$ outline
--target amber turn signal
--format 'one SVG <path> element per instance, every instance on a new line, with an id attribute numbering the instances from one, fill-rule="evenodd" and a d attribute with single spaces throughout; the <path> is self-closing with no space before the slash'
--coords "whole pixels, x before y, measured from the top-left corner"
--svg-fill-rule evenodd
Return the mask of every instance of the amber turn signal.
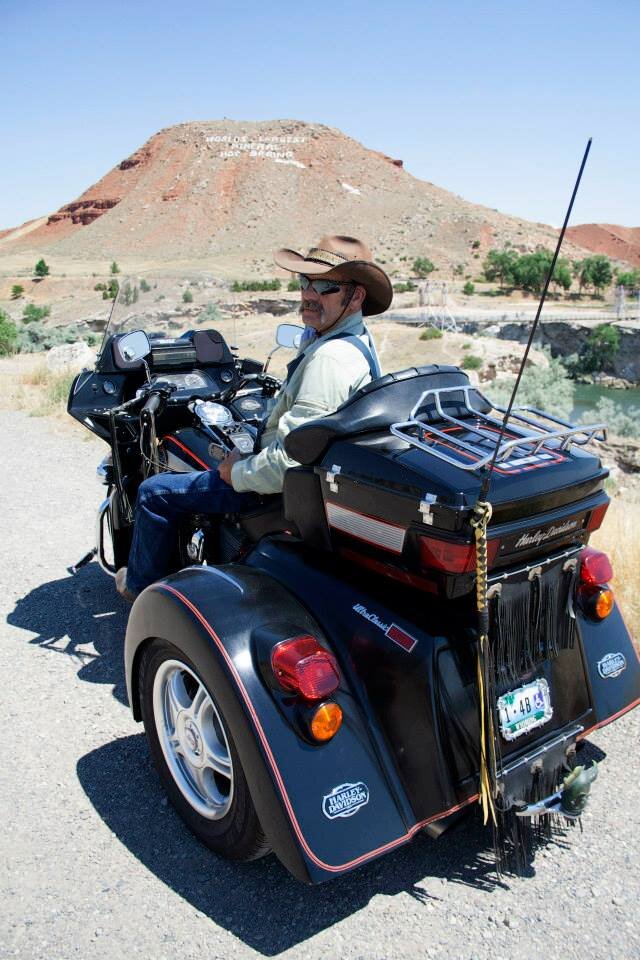
<path id="1" fill-rule="evenodd" d="M 613 609 L 614 605 L 614 598 L 612 590 L 608 588 L 603 588 L 598 594 L 595 600 L 594 611 L 597 617 L 602 620 L 609 616 Z"/>
<path id="2" fill-rule="evenodd" d="M 314 739 L 320 742 L 325 742 L 333 738 L 338 731 L 342 723 L 343 715 L 341 707 L 336 702 L 329 702 L 321 705 L 315 710 L 312 716 L 310 726 L 312 735 Z"/>

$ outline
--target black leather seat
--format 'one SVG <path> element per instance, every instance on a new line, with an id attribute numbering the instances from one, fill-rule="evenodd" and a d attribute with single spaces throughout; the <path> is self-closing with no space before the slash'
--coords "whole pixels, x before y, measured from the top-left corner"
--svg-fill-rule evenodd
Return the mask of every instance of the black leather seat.
<path id="1" fill-rule="evenodd" d="M 336 439 L 388 429 L 391 424 L 406 420 L 424 392 L 430 389 L 443 387 L 468 386 L 469 380 L 464 372 L 453 366 L 431 365 L 411 368 L 379 378 L 360 389 L 333 414 L 303 424 L 287 435 L 284 449 L 298 463 L 309 466 L 320 462 L 330 443 Z M 440 400 L 444 410 L 454 416 L 468 415 L 460 394 L 454 394 Z M 420 410 L 421 420 L 434 424 L 439 419 L 434 403 L 428 401 Z M 485 412 L 492 408 L 473 390 L 470 400 L 476 409 Z"/>

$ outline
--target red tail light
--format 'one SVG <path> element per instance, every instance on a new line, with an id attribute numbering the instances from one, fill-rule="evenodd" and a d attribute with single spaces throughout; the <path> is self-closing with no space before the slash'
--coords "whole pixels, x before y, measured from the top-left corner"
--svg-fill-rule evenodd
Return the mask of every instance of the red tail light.
<path id="1" fill-rule="evenodd" d="M 339 686 L 340 680 L 339 670 L 334 656 L 319 644 L 313 636 L 303 635 L 282 642 L 273 649 L 271 657 L 271 665 L 276 678 L 283 689 L 298 693 L 308 700 L 321 700 L 328 696 Z"/>
<path id="2" fill-rule="evenodd" d="M 585 528 L 590 532 L 592 532 L 600 528 L 606 512 L 610 503 L 606 503 L 597 507 L 592 510 Z"/>
<path id="3" fill-rule="evenodd" d="M 420 536 L 419 540 L 421 564 L 425 567 L 450 573 L 459 574 L 475 571 L 476 553 L 475 543 L 458 543 L 439 539 L 434 537 Z M 500 542 L 499 538 L 495 538 L 488 541 L 487 548 L 487 559 L 489 568 L 493 564 Z"/>
<path id="4" fill-rule="evenodd" d="M 613 577 L 613 572 L 611 563 L 606 554 L 592 547 L 588 546 L 580 554 L 580 579 L 583 584 L 592 587 L 599 586 L 608 583 Z"/>

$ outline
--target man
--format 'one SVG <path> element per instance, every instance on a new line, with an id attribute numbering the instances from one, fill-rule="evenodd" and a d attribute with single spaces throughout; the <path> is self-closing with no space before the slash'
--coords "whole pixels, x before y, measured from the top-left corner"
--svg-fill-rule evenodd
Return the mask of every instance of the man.
<path id="1" fill-rule="evenodd" d="M 352 394 L 380 373 L 375 347 L 362 317 L 382 313 L 389 307 L 393 293 L 388 276 L 373 262 L 368 246 L 353 237 L 324 236 L 306 256 L 284 248 L 275 253 L 275 262 L 285 270 L 299 275 L 301 290 L 301 316 L 306 328 L 299 354 L 288 366 L 288 373 L 261 437 L 259 451 L 244 459 L 235 449 L 220 464 L 217 471 L 156 475 L 144 481 L 138 491 L 133 539 L 127 568 L 121 568 L 116 575 L 117 590 L 130 601 L 143 589 L 169 572 L 181 518 L 194 512 L 215 513 L 237 512 L 255 505 L 257 494 L 281 493 L 287 468 L 298 465 L 284 452 L 285 435 L 305 421 L 318 418 L 336 410 Z"/>

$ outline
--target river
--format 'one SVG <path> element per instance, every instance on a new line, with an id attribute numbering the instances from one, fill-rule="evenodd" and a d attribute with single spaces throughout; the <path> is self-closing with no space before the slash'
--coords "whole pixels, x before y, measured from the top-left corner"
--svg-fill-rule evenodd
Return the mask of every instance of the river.
<path id="1" fill-rule="evenodd" d="M 613 389 L 592 384 L 577 383 L 575 387 L 574 400 L 574 406 L 571 417 L 572 420 L 578 420 L 584 414 L 588 414 L 593 411 L 601 398 L 606 398 L 613 401 L 616 405 L 621 407 L 625 413 L 629 413 L 630 407 L 640 411 L 640 386 L 628 389 Z"/>

